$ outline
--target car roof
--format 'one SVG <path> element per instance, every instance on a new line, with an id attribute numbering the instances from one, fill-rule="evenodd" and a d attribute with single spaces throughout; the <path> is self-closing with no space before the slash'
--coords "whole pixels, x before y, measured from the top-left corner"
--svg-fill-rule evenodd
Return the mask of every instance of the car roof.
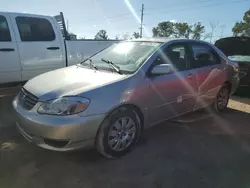
<path id="1" fill-rule="evenodd" d="M 176 38 L 160 37 L 148 37 L 144 38 L 141 38 L 128 40 L 131 41 L 146 42 L 158 42 L 162 43 L 175 42 L 195 42 L 212 45 L 212 44 L 205 41 L 197 40 L 182 38 Z"/>

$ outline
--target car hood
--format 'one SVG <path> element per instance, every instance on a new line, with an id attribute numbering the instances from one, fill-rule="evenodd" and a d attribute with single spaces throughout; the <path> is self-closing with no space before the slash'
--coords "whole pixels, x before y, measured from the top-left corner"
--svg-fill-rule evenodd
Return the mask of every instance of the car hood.
<path id="1" fill-rule="evenodd" d="M 215 42 L 215 46 L 221 50 L 226 56 L 240 55 L 245 56 L 249 56 L 250 54 L 250 37 L 226 37 L 228 38 L 223 38 L 218 40 Z"/>
<path id="2" fill-rule="evenodd" d="M 64 68 L 42 74 L 28 81 L 24 86 L 25 89 L 32 94 L 38 97 L 40 101 L 44 101 L 57 98 L 63 96 L 77 95 L 90 90 L 124 79 L 127 75 L 120 75 L 116 73 L 100 71 L 84 68 L 80 66 L 72 66 L 70 67 Z"/>

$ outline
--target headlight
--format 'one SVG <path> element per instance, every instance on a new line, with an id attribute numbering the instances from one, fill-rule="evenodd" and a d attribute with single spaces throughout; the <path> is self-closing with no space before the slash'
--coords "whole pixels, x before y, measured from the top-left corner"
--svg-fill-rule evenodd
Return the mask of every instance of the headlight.
<path id="1" fill-rule="evenodd" d="M 58 99 L 47 101 L 40 106 L 39 107 L 37 111 L 37 112 L 41 114 L 60 115 L 62 116 L 69 115 L 77 114 L 85 110 L 88 106 L 90 101 L 89 100 L 89 99 L 78 97 L 63 97 Z"/>

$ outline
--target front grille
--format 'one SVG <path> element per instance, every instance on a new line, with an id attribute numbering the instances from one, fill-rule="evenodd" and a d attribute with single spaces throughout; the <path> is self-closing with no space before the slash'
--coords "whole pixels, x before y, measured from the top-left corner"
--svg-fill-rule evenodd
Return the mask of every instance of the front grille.
<path id="1" fill-rule="evenodd" d="M 25 109 L 30 110 L 35 106 L 38 101 L 38 97 L 37 97 L 29 92 L 23 88 L 22 88 L 19 95 L 19 101 Z"/>

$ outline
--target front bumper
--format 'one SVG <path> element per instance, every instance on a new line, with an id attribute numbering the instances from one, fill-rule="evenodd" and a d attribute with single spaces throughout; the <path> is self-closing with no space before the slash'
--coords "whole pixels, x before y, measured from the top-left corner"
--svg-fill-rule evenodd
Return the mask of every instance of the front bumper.
<path id="1" fill-rule="evenodd" d="M 73 150 L 81 148 L 92 147 L 94 146 L 95 138 L 99 128 L 106 115 L 107 114 L 101 114 L 89 116 L 82 117 L 78 115 L 63 116 L 43 115 L 37 113 L 36 110 L 27 110 L 22 107 L 23 106 L 19 105 L 16 97 L 13 102 L 13 106 L 15 110 L 16 114 L 16 121 L 17 127 L 22 135 L 29 141 L 41 147 L 52 150 L 59 151 L 66 151 Z M 38 104 L 33 108 L 36 109 L 39 104 Z"/>

